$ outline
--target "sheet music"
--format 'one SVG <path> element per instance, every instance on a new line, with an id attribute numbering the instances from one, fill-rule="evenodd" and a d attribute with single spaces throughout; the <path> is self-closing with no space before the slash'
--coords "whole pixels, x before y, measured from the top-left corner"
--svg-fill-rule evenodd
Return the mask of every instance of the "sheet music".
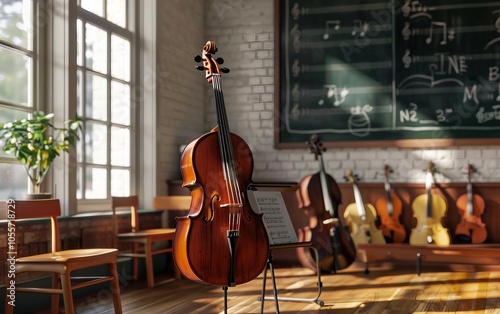
<path id="1" fill-rule="evenodd" d="M 298 239 L 291 220 L 282 195 L 281 192 L 275 191 L 250 191 L 249 195 L 254 196 L 250 198 L 250 203 L 256 205 L 251 207 L 256 211 L 263 213 L 263 222 L 269 237 L 270 244 L 278 244 L 297 243 Z"/>

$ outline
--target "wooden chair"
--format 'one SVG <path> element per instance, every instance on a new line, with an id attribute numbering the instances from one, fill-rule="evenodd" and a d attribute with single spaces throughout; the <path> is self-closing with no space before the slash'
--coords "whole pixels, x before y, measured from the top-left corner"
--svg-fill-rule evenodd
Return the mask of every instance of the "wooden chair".
<path id="1" fill-rule="evenodd" d="M 158 242 L 169 241 L 173 241 L 175 228 L 166 228 L 141 230 L 139 225 L 138 206 L 138 198 L 135 194 L 134 196 L 118 197 L 112 197 L 112 205 L 115 235 L 115 247 L 122 243 L 127 243 L 132 244 L 132 252 L 119 251 L 118 256 L 125 257 L 133 257 L 133 277 L 135 281 L 138 276 L 138 258 L 145 258 L 148 287 L 155 287 L 153 261 L 153 256 L 159 254 L 172 253 L 172 244 L 156 249 L 152 246 Z M 118 220 L 116 212 L 116 208 L 122 208 L 124 207 L 129 208 L 131 214 L 130 223 L 130 230 L 126 232 L 119 232 Z"/>
<path id="2" fill-rule="evenodd" d="M 67 250 L 61 251 L 57 217 L 61 214 L 59 199 L 45 199 L 43 200 L 19 200 L 7 205 L 8 209 L 15 211 L 15 220 L 35 218 L 51 218 L 51 253 L 41 254 L 17 258 L 15 262 L 15 273 L 32 272 L 43 272 L 52 273 L 52 288 L 32 287 L 15 287 L 16 292 L 52 294 L 51 309 L 52 314 L 58 313 L 59 307 L 59 295 L 63 294 L 65 314 L 75 314 L 72 290 L 106 282 L 110 282 L 115 313 L 122 313 L 119 282 L 117 267 L 117 249 L 110 248 L 82 249 Z M 71 277 L 72 271 L 107 264 L 109 272 L 108 276 L 92 277 Z M 8 304 L 11 299 L 7 298 L 6 309 L 7 314 L 13 313 L 14 307 Z M 17 242 L 13 250 L 17 253 Z"/>
<path id="3" fill-rule="evenodd" d="M 191 196 L 176 195 L 174 196 L 158 196 L 154 197 L 153 202 L 153 208 L 159 210 L 174 211 L 174 214 L 181 211 L 186 212 L 190 209 L 191 200 Z M 175 279 L 181 279 L 181 274 L 177 267 L 174 265 Z"/>

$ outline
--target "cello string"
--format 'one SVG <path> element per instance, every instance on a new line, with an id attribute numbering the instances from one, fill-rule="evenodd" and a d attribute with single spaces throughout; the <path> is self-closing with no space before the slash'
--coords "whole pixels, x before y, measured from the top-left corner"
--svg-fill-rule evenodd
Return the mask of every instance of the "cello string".
<path id="1" fill-rule="evenodd" d="M 240 206 L 236 207 L 238 212 L 234 213 L 234 204 L 242 204 L 239 186 L 236 173 L 230 135 L 226 112 L 225 111 L 224 100 L 220 80 L 220 75 L 214 75 L 212 79 L 213 87 L 215 91 L 216 105 L 218 115 L 219 131 L 219 139 L 221 142 L 221 156 L 223 163 L 224 173 L 226 180 L 226 188 L 229 195 L 229 230 L 239 230 L 241 213 Z"/>

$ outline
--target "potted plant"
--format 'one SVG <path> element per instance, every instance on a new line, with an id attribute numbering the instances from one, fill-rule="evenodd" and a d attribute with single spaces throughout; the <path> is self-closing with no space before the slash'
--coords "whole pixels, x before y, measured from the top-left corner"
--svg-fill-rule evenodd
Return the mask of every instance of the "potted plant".
<path id="1" fill-rule="evenodd" d="M 3 150 L 8 154 L 14 155 L 25 167 L 25 169 L 33 185 L 35 194 L 40 194 L 40 188 L 51 165 L 55 158 L 63 152 L 68 152 L 70 146 L 75 146 L 76 141 L 79 139 L 78 133 L 82 130 L 82 121 L 79 119 L 69 120 L 65 122 L 64 127 L 60 128 L 54 127 L 51 121 L 54 115 L 53 113 L 45 114 L 41 111 L 33 112 L 33 118 L 27 119 L 17 120 L 0 125 L 0 140 L 4 140 L 4 145 Z"/>

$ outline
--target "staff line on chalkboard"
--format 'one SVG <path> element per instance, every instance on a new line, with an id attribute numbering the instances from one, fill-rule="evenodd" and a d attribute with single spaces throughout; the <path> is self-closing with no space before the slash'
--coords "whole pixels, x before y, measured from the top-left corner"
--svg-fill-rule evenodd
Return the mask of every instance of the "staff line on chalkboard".
<path id="1" fill-rule="evenodd" d="M 412 95 L 433 94 L 447 94 L 451 93 L 462 94 L 464 93 L 464 88 L 456 87 L 437 87 L 432 89 L 424 88 L 416 88 L 408 90 L 407 89 L 403 90 L 397 90 L 398 95 Z"/>
<path id="2" fill-rule="evenodd" d="M 392 85 L 381 85 L 379 86 L 371 86 L 351 87 L 348 88 L 349 94 L 365 94 L 369 93 L 374 94 L 379 94 L 392 93 Z M 305 89 L 304 94 L 306 96 L 324 96 L 327 94 L 325 91 L 330 85 L 326 85 L 321 89 Z"/>
<path id="3" fill-rule="evenodd" d="M 422 63 L 431 62 L 435 63 L 442 62 L 442 59 L 453 56 L 449 54 L 440 53 L 433 55 L 411 55 L 412 59 L 412 63 Z M 500 53 L 484 53 L 482 54 L 473 54 L 461 55 L 465 57 L 467 61 L 471 61 L 488 60 L 500 58 Z"/>
<path id="4" fill-rule="evenodd" d="M 307 112 L 309 116 L 324 116 L 325 114 L 332 115 L 352 115 L 351 111 L 344 110 L 337 108 L 308 108 Z M 393 111 L 393 106 L 391 105 L 387 105 L 385 106 L 381 106 L 373 107 L 371 113 L 389 113 Z"/>
<path id="5" fill-rule="evenodd" d="M 332 48 L 346 46 L 346 45 L 357 46 L 356 42 L 361 40 L 354 38 L 352 39 L 344 39 L 336 41 L 319 41 L 315 42 L 311 41 L 310 42 L 302 40 L 301 45 L 301 49 L 308 49 L 315 48 L 313 49 L 322 48 Z M 388 37 L 383 38 L 369 38 L 369 45 L 366 47 L 370 46 L 383 45 L 387 45 L 392 43 L 392 38 Z"/>
<path id="6" fill-rule="evenodd" d="M 481 3 L 473 3 L 459 4 L 443 5 L 439 5 L 431 7 L 427 7 L 429 11 L 438 11 L 455 10 L 468 9 L 479 8 L 490 7 L 494 7 L 498 6 L 498 2 L 485 2 Z"/>
<path id="7" fill-rule="evenodd" d="M 476 126 L 461 126 L 438 126 L 434 127 L 428 126 L 403 127 L 383 128 L 360 128 L 355 130 L 358 132 L 379 132 L 396 131 L 400 130 L 416 132 L 421 131 L 443 131 L 466 130 L 500 130 L 500 126 L 487 127 L 483 126 L 478 127 Z M 287 131 L 294 134 L 313 134 L 317 133 L 326 132 L 340 134 L 352 133 L 351 130 L 345 130 L 328 128 L 324 128 L 308 130 L 294 130 L 288 126 Z"/>
<path id="8" fill-rule="evenodd" d="M 350 71 L 372 69 L 383 69 L 392 67 L 392 61 L 384 61 L 380 62 L 372 62 L 368 63 L 368 62 L 344 64 L 335 64 L 309 65 L 303 65 L 303 72 L 314 72 L 337 71 Z"/>
<path id="9" fill-rule="evenodd" d="M 363 11 L 367 11 L 384 9 L 389 12 L 388 4 L 384 2 L 385 3 L 369 4 L 343 5 L 333 6 L 327 6 L 312 8 L 305 8 L 304 13 L 307 14 L 315 14 L 338 13 L 344 12 Z"/>
<path id="10" fill-rule="evenodd" d="M 301 38 L 305 38 L 314 36 L 324 35 L 329 33 L 329 35 L 334 34 L 336 38 L 338 34 L 340 35 L 349 34 L 353 38 L 353 30 L 351 29 L 356 29 L 356 26 L 339 26 L 339 28 L 329 32 L 326 25 L 324 28 L 317 28 L 305 29 L 300 32 Z M 392 32 L 392 24 L 377 24 L 377 34 L 387 32 Z M 327 40 L 323 36 L 322 36 L 323 40 Z M 369 37 L 371 36 L 366 35 Z"/>

